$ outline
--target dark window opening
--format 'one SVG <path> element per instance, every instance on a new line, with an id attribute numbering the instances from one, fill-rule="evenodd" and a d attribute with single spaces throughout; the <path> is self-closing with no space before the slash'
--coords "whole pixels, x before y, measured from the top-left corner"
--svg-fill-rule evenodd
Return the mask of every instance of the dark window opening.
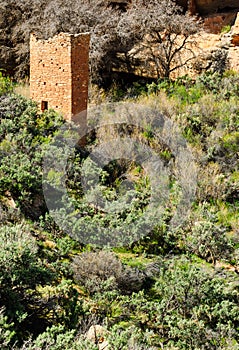
<path id="1" fill-rule="evenodd" d="M 45 110 L 48 110 L 48 102 L 46 101 L 42 101 L 41 104 L 41 109 L 43 113 Z"/>

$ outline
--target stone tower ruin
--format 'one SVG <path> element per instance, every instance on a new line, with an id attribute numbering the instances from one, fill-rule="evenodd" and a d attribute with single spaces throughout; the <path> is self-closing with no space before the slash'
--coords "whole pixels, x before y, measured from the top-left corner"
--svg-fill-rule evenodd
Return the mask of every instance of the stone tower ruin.
<path id="1" fill-rule="evenodd" d="M 62 113 L 66 120 L 77 120 L 78 116 L 84 114 L 86 120 L 86 114 L 88 94 L 89 68 L 89 44 L 90 36 L 88 33 L 84 34 L 75 34 L 61 33 L 47 40 L 39 39 L 33 34 L 31 34 L 30 43 L 30 88 L 31 98 L 37 102 L 42 111 L 51 108 Z"/>

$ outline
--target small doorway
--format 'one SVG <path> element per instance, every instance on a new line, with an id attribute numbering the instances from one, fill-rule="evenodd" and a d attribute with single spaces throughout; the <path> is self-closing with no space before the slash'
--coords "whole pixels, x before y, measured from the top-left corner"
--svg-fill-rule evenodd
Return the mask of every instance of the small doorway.
<path id="1" fill-rule="evenodd" d="M 41 101 L 41 111 L 44 112 L 46 110 L 48 110 L 48 102 L 46 101 Z"/>

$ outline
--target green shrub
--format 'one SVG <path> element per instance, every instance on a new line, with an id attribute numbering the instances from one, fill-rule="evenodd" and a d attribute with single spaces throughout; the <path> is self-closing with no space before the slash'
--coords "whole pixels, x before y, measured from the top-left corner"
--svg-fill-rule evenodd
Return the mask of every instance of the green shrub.
<path id="1" fill-rule="evenodd" d="M 221 75 L 217 73 L 212 73 L 209 72 L 202 74 L 198 77 L 197 78 L 196 82 L 199 86 L 200 87 L 205 90 L 213 93 L 217 93 L 220 91 L 221 79 L 222 79 Z"/>
<path id="2" fill-rule="evenodd" d="M 43 333 L 33 340 L 26 341 L 24 345 L 19 349 L 12 349 L 15 350 L 87 350 L 98 350 L 97 346 L 91 342 L 87 340 L 85 340 L 83 336 L 76 336 L 76 332 L 72 330 L 73 331 L 67 331 L 61 326 L 54 326 L 49 328 Z"/>
<path id="3" fill-rule="evenodd" d="M 1 70 L 0 72 L 0 96 L 4 94 L 12 91 L 13 89 L 13 85 L 9 77 L 5 77 L 3 76 Z"/>
<path id="4" fill-rule="evenodd" d="M 16 338 L 20 337 L 27 331 L 23 331 L 24 327 L 31 322 L 31 318 L 35 318 L 37 310 L 32 311 L 31 308 L 35 298 L 32 294 L 32 290 L 34 290 L 38 284 L 44 284 L 52 280 L 53 274 L 40 260 L 37 254 L 38 252 L 38 247 L 36 241 L 31 234 L 31 228 L 28 224 L 22 223 L 20 224 L 0 226 L 0 307 L 4 306 L 6 310 L 6 313 L 14 323 L 14 328 L 16 332 Z M 32 314 L 28 319 L 28 313 Z"/>
<path id="5" fill-rule="evenodd" d="M 217 260 L 225 258 L 229 258 L 230 254 L 233 250 L 232 243 L 228 239 L 225 234 L 225 228 L 224 228 L 209 221 L 195 222 L 195 225 L 192 230 L 192 233 L 188 235 L 186 244 L 188 249 L 192 252 L 196 254 L 200 257 L 206 260 L 215 264 Z"/>
<path id="6" fill-rule="evenodd" d="M 230 25 L 226 25 L 222 27 L 221 32 L 223 34 L 230 32 L 231 28 L 231 26 Z"/>
<path id="7" fill-rule="evenodd" d="M 62 123 L 62 118 L 52 111 L 42 114 L 38 114 L 37 108 L 35 103 L 24 98 L 13 94 L 14 95 L 5 95 L 0 97 L 0 154 L 1 158 L 0 169 L 0 195 L 4 196 L 5 192 L 10 193 L 12 197 L 24 214 L 32 218 L 39 217 L 45 209 L 42 193 L 42 161 L 44 144 L 46 145 Z"/>
<path id="8" fill-rule="evenodd" d="M 181 349 L 200 349 L 205 348 L 210 349 L 219 348 L 228 342 L 234 341 L 238 343 L 237 326 L 237 315 L 239 315 L 239 309 L 237 303 L 238 292 L 236 292 L 235 288 L 231 289 L 231 283 L 209 271 L 203 266 L 201 267 L 193 265 L 190 260 L 181 257 L 170 260 L 166 263 L 166 269 L 161 269 L 161 276 L 155 284 L 155 297 L 160 303 L 156 306 L 157 314 L 154 326 L 164 343 L 173 345 Z"/>
<path id="9" fill-rule="evenodd" d="M 115 334 L 116 344 L 122 344 L 127 350 L 127 332 L 129 333 L 128 340 L 130 339 L 130 326 L 134 326 L 135 332 L 131 330 L 137 339 L 150 336 L 145 345 L 160 348 L 173 348 L 186 350 L 197 349 L 225 349 L 231 344 L 238 345 L 238 335 L 237 331 L 239 311 L 237 286 L 233 282 L 233 278 L 228 275 L 212 272 L 205 264 L 200 266 L 188 258 L 182 256 L 165 259 L 161 266 L 160 273 L 149 295 L 141 291 L 130 296 L 118 296 L 112 306 L 117 305 L 118 313 L 118 320 L 120 314 L 120 324 L 113 328 L 119 332 Z"/>
<path id="10" fill-rule="evenodd" d="M 229 134 L 224 135 L 221 142 L 223 147 L 229 152 L 232 153 L 237 153 L 239 150 L 239 132 L 237 131 L 234 132 Z"/>
<path id="11" fill-rule="evenodd" d="M 5 311 L 5 308 L 0 308 L 0 346 L 2 350 L 8 350 L 10 347 L 11 342 L 15 335 L 14 327 L 14 323 L 8 323 L 8 317 L 4 315 Z"/>
<path id="12" fill-rule="evenodd" d="M 151 345 L 153 342 L 153 333 L 149 331 L 144 332 L 139 328 L 135 326 L 122 327 L 121 325 L 114 325 L 110 330 L 109 336 L 107 340 L 108 340 L 109 344 L 111 350 L 120 350 L 118 349 L 125 350 L 156 350 L 157 348 Z"/>

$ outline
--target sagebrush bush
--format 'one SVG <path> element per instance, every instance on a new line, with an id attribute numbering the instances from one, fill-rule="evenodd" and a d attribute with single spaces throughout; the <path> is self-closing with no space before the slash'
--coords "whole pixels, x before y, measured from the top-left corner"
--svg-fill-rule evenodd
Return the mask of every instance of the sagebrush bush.
<path id="1" fill-rule="evenodd" d="M 201 201 L 206 200 L 210 200 L 225 199 L 226 183 L 226 177 L 223 173 L 222 175 L 221 169 L 217 162 L 207 162 L 209 163 L 204 166 L 202 166 L 199 172 L 198 177 L 199 185 L 198 183 L 198 188 L 197 192 L 198 198 Z M 210 154 L 210 150 L 208 150 L 209 155 Z"/>
<path id="2" fill-rule="evenodd" d="M 28 275 L 29 269 L 33 269 L 32 274 L 36 265 L 37 244 L 30 232 L 30 227 L 26 224 L 18 224 L 14 225 L 0 226 L 0 264 L 1 276 L 0 280 L 2 287 L 4 286 L 8 287 L 16 285 L 19 283 L 23 284 L 26 283 L 33 283 L 32 277 L 34 276 Z"/>
<path id="3" fill-rule="evenodd" d="M 152 343 L 153 333 L 149 331 L 145 333 L 144 333 L 138 328 L 134 326 L 128 327 L 125 329 L 122 327 L 115 325 L 117 326 L 112 327 L 110 331 L 110 334 L 108 338 L 110 350 L 120 350 L 118 349 L 126 350 L 156 350 L 157 348 L 151 345 Z"/>
<path id="4" fill-rule="evenodd" d="M 67 331 L 61 326 L 52 326 L 51 328 L 47 328 L 47 330 L 41 334 L 35 339 L 31 339 L 26 340 L 22 346 L 17 346 L 16 344 L 11 346 L 9 345 L 7 340 L 9 336 L 9 333 L 2 333 L 0 332 L 0 342 L 1 350 L 87 350 L 98 350 L 98 348 L 95 344 L 90 341 L 86 340 L 84 336 L 80 335 L 76 335 L 76 331 Z M 1 335 L 3 334 L 3 338 Z"/>
<path id="5" fill-rule="evenodd" d="M 85 252 L 74 258 L 73 266 L 75 277 L 79 284 L 83 285 L 90 294 L 101 291 L 103 292 L 105 288 L 110 290 L 119 289 L 122 293 L 127 293 L 140 290 L 147 276 L 143 271 L 139 271 L 138 269 L 124 266 L 114 253 L 106 251 L 100 251 L 98 252 Z"/>
<path id="6" fill-rule="evenodd" d="M 110 252 L 104 251 L 100 251 L 98 252 L 85 252 L 74 258 L 74 264 L 73 264 L 75 276 L 77 281 L 81 284 L 81 283 L 87 287 L 87 284 L 92 283 L 91 292 L 98 290 L 101 286 L 102 283 L 112 277 L 113 277 L 115 284 L 117 278 L 122 274 L 123 268 L 122 264 L 119 259 L 116 258 L 115 254 Z M 114 285 L 116 288 L 116 284 Z"/>
<path id="7" fill-rule="evenodd" d="M 191 234 L 188 235 L 186 243 L 188 249 L 202 258 L 209 262 L 215 263 L 218 259 L 225 259 L 229 258 L 233 250 L 232 241 L 231 243 L 225 234 L 226 231 L 224 227 L 213 223 L 209 221 L 196 222 L 192 230 Z"/>
<path id="8" fill-rule="evenodd" d="M 53 280 L 54 272 L 47 268 L 38 256 L 38 246 L 36 240 L 31 233 L 32 230 L 29 224 L 23 222 L 19 224 L 7 224 L 0 227 L 0 307 L 5 307 L 6 314 L 14 324 L 14 328 L 15 332 L 13 340 L 20 340 L 24 327 L 32 325 L 32 320 L 37 319 L 38 308 L 40 308 L 41 302 L 36 295 L 34 297 L 31 291 L 35 289 L 38 284 L 44 285 Z M 39 324 L 44 324 L 44 321 L 38 319 Z M 31 308 L 35 305 L 34 310 Z"/>

